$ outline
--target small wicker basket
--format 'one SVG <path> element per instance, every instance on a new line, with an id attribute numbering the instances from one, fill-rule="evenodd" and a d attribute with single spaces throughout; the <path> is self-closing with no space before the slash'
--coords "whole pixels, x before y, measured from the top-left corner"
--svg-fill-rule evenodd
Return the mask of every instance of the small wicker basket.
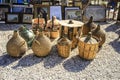
<path id="1" fill-rule="evenodd" d="M 69 55 L 71 51 L 71 43 L 68 39 L 64 37 L 65 38 L 62 38 L 58 41 L 57 46 L 58 52 L 60 56 L 65 58 L 69 57 Z"/>
<path id="2" fill-rule="evenodd" d="M 59 37 L 60 35 L 60 25 L 59 20 L 55 17 L 57 16 L 53 16 L 52 19 L 47 21 L 47 29 L 50 28 L 50 37 L 54 39 Z"/>
<path id="3" fill-rule="evenodd" d="M 60 33 L 59 35 L 59 30 L 54 30 L 56 31 L 51 31 L 50 33 L 50 37 L 54 39 L 59 37 Z"/>

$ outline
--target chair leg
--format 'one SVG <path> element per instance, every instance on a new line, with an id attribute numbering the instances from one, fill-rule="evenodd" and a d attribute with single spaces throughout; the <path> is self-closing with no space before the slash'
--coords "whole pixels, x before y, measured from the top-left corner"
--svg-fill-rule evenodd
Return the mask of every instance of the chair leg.
<path id="1" fill-rule="evenodd" d="M 113 21 L 115 19 L 116 15 L 115 10 L 113 13 Z"/>
<path id="2" fill-rule="evenodd" d="M 110 10 L 108 10 L 108 11 L 108 16 L 107 14 L 108 18 L 109 20 Z"/>

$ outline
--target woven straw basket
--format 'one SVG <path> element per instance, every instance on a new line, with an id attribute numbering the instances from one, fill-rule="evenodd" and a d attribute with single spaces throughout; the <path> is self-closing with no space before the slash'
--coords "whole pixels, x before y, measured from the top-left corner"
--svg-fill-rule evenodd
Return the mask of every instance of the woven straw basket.
<path id="1" fill-rule="evenodd" d="M 56 38 L 60 37 L 59 36 L 59 30 L 55 30 L 57 31 L 51 31 L 50 33 L 50 37 L 55 39 Z"/>
<path id="2" fill-rule="evenodd" d="M 66 58 L 67 56 L 68 58 L 71 51 L 71 43 L 67 38 L 63 38 L 59 40 L 57 44 L 57 46 L 58 52 L 60 56 Z"/>
<path id="3" fill-rule="evenodd" d="M 94 59 L 96 56 L 96 52 L 97 54 L 99 47 L 98 49 L 99 43 L 96 39 L 98 38 L 94 38 L 96 41 L 97 42 L 87 43 L 79 39 L 78 45 L 79 55 L 80 57 L 88 60 Z"/>

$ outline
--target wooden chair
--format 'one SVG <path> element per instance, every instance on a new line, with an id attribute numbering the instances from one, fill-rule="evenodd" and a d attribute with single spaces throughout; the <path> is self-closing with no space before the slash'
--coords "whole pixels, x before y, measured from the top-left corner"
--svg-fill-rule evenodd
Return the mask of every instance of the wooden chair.
<path id="1" fill-rule="evenodd" d="M 109 20 L 110 18 L 109 19 L 111 13 L 112 16 L 112 19 L 113 21 L 116 15 L 117 7 L 118 2 L 116 1 L 112 1 L 114 2 L 108 2 L 107 7 L 108 12 L 107 15 Z M 112 5 L 113 4 L 115 5 Z"/>

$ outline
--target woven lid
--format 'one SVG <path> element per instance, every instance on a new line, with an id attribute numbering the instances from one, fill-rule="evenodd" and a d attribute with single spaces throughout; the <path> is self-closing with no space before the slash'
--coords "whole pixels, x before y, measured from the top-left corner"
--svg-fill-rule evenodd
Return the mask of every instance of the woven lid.
<path id="1" fill-rule="evenodd" d="M 62 26 L 71 27 L 82 27 L 84 23 L 79 21 L 73 20 L 61 20 L 60 23 Z"/>
<path id="2" fill-rule="evenodd" d="M 93 37 L 92 36 L 91 32 L 88 32 L 90 33 L 86 36 L 81 37 L 80 40 L 81 41 L 82 41 L 88 44 L 95 44 L 99 42 Z"/>

